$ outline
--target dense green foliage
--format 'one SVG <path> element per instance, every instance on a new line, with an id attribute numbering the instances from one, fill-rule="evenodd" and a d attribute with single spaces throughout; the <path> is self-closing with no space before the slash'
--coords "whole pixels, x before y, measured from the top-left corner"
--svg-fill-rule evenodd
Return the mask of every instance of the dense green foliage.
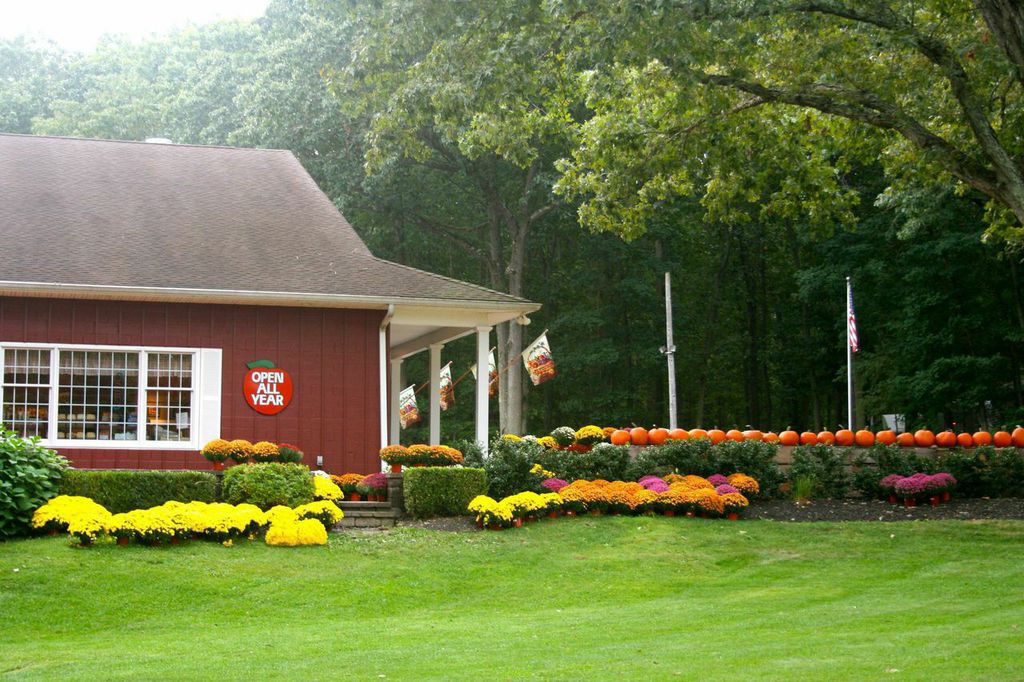
<path id="1" fill-rule="evenodd" d="M 497 439 L 491 442 L 488 457 L 480 464 L 486 471 L 488 486 L 488 494 L 495 499 L 500 499 L 510 495 L 525 491 L 541 492 L 540 482 L 542 478 L 530 472 L 544 454 L 544 448 L 537 443 L 528 441 L 511 441 L 503 439 Z"/>
<path id="2" fill-rule="evenodd" d="M 802 480 L 808 482 L 809 489 L 800 492 L 814 498 L 841 499 L 846 496 L 850 483 L 843 454 L 844 449 L 825 445 L 800 446 L 793 449 L 793 461 L 789 471 L 789 477 L 794 483 Z"/>
<path id="3" fill-rule="evenodd" d="M 467 506 L 474 497 L 488 493 L 487 474 L 482 468 L 444 467 L 424 467 L 409 469 L 403 473 L 404 499 L 406 512 L 417 518 L 425 518 L 439 516 L 458 516 L 467 514 Z"/>
<path id="4" fill-rule="evenodd" d="M 429 3 L 407 0 L 346 4 L 274 0 L 260 21 L 214 23 L 135 43 L 113 38 L 88 56 L 16 39 L 0 41 L 0 131 L 133 138 L 165 136 L 175 141 L 291 148 L 379 256 L 523 295 L 545 305 L 526 332 L 549 327 L 559 376 L 523 395 L 523 425 L 512 408 L 521 364 L 502 377 L 503 426 L 543 434 L 556 426 L 658 424 L 666 422 L 663 274 L 673 274 L 680 420 L 686 426 L 832 429 L 845 421 L 845 276 L 853 277 L 862 349 L 855 357 L 860 421 L 878 426 L 882 414 L 905 413 L 908 426 L 998 427 L 1024 421 L 1024 294 L 1013 207 L 1017 170 L 1006 167 L 999 151 L 1020 157 L 1021 74 L 1005 48 L 1007 36 L 982 8 L 995 2 L 892 0 L 882 21 L 870 22 L 876 3 L 766 1 L 752 14 L 747 1 L 657 3 L 503 0 L 486 3 Z M 445 440 L 472 436 L 473 406 L 465 383 L 442 421 Z M 458 373 L 472 362 L 472 338 L 446 345 Z M 499 354 L 514 360 L 518 329 L 499 331 Z M 404 363 L 410 382 L 426 379 L 425 357 Z M 922 35 L 951 58 L 940 65 L 923 51 Z M 403 434 L 407 442 L 425 442 L 426 419 Z M 953 88 L 950 67 L 963 67 L 965 88 Z M 928 130 L 927 145 L 907 134 L 916 123 Z M 848 3 L 866 15 L 838 16 Z"/>
<path id="5" fill-rule="evenodd" d="M 222 494 L 224 501 L 232 504 L 247 503 L 253 504 L 265 510 L 277 505 L 293 507 L 311 502 L 313 498 L 314 485 L 308 467 L 304 465 L 275 463 L 258 463 L 231 467 L 224 472 Z"/>
<path id="6" fill-rule="evenodd" d="M 541 521 L 514 532 L 449 533 L 403 528 L 387 533 L 332 534 L 327 547 L 280 549 L 253 542 L 230 547 L 196 542 L 172 548 L 98 546 L 87 550 L 69 549 L 66 537 L 7 542 L 0 551 L 0 659 L 14 677 L 28 680 L 243 679 L 321 679 L 341 661 L 358 661 L 359 676 L 391 680 L 454 679 L 559 679 L 616 680 L 650 678 L 720 680 L 1019 679 L 1024 641 L 1014 624 L 1024 621 L 1024 574 L 1020 569 L 1024 522 L 790 523 L 709 521 L 638 517 Z M 382 631 L 390 639 L 386 655 L 366 655 L 380 650 Z M 212 642 L 238 655 L 211 655 Z M 326 620 L 345 636 L 325 637 Z"/>
<path id="7" fill-rule="evenodd" d="M 128 471 L 83 470 L 68 469 L 60 479 L 60 494 L 89 497 L 113 513 L 121 513 L 137 509 L 147 509 L 171 501 L 187 502 L 191 501 L 212 502 L 217 500 L 217 480 L 215 475 L 207 472 L 150 470 Z"/>
<path id="8" fill-rule="evenodd" d="M 56 495 L 62 474 L 67 465 L 66 459 L 43 447 L 33 440 L 21 438 L 13 432 L 0 430 L 0 541 L 28 532 L 34 510 Z"/>
<path id="9" fill-rule="evenodd" d="M 979 447 L 969 451 L 956 449 L 933 456 L 923 457 L 911 451 L 893 446 L 876 446 L 855 461 L 854 486 L 867 496 L 875 496 L 879 494 L 878 482 L 887 475 L 895 474 L 906 476 L 920 472 L 927 473 L 948 472 L 957 479 L 956 495 L 968 497 L 1024 497 L 1024 454 L 1017 448 L 998 449 L 991 446 Z"/>
<path id="10" fill-rule="evenodd" d="M 626 473 L 630 460 L 629 447 L 603 443 L 596 445 L 590 452 L 583 452 L 560 450 L 544 450 L 536 460 L 543 468 L 553 473 L 559 478 L 569 481 L 581 479 L 590 480 L 625 480 Z"/>
<path id="11" fill-rule="evenodd" d="M 775 496 L 779 494 L 779 487 L 785 479 L 774 459 L 779 447 L 769 443 L 750 441 L 735 442 L 730 440 L 714 445 L 706 439 L 671 441 L 664 445 L 644 448 L 630 464 L 625 473 L 627 480 L 637 480 L 644 475 L 691 474 L 706 477 L 716 473 L 724 475 L 743 473 L 753 477 L 759 482 L 762 496 Z"/>

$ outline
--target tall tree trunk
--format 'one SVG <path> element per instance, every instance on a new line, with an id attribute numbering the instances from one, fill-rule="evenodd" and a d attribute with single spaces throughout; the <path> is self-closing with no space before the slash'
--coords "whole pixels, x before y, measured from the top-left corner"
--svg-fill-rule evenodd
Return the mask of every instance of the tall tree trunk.
<path id="1" fill-rule="evenodd" d="M 725 244 L 725 248 L 721 253 L 721 259 L 715 273 L 712 288 L 707 298 L 707 311 L 699 365 L 698 386 L 695 407 L 695 424 L 702 428 L 704 423 L 706 398 L 710 371 L 709 364 L 714 345 L 715 329 L 717 325 L 721 295 L 731 256 L 731 240 L 728 228 L 721 228 L 717 243 Z"/>

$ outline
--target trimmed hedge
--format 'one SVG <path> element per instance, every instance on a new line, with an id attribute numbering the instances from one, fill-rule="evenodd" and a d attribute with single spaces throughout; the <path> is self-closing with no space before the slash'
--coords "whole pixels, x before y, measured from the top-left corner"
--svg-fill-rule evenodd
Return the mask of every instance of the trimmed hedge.
<path id="1" fill-rule="evenodd" d="M 113 513 L 120 513 L 157 506 L 171 500 L 186 501 L 216 502 L 217 479 L 215 475 L 206 472 L 153 470 L 121 471 L 87 470 L 69 469 L 61 477 L 60 494 L 89 497 Z"/>
<path id="2" fill-rule="evenodd" d="M 314 485 L 308 466 L 288 463 L 258 463 L 231 467 L 224 473 L 222 494 L 225 502 L 233 504 L 248 503 L 253 504 L 265 510 L 278 505 L 294 507 L 314 501 Z"/>
<path id="3" fill-rule="evenodd" d="M 478 495 L 482 495 L 488 493 L 487 475 L 484 469 L 478 468 L 448 467 L 424 467 L 408 469 L 404 473 L 404 497 L 406 512 L 417 518 L 466 515 L 469 502 Z"/>
<path id="4" fill-rule="evenodd" d="M 540 453 L 538 461 L 545 469 L 555 473 L 557 477 L 569 481 L 581 479 L 590 480 L 604 479 L 609 481 L 623 480 L 630 462 L 630 455 L 628 446 L 618 446 L 600 442 L 590 452 L 579 452 L 567 450 L 546 450 Z"/>

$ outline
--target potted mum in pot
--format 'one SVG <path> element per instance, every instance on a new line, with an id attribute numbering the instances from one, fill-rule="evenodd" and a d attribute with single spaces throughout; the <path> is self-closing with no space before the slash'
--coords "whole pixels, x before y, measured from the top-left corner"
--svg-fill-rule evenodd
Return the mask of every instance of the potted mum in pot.
<path id="1" fill-rule="evenodd" d="M 221 439 L 216 439 L 207 443 L 203 448 L 201 453 L 206 459 L 212 463 L 214 471 L 222 471 L 224 468 L 224 463 L 229 457 L 232 451 L 231 445 L 228 441 Z"/>
<path id="2" fill-rule="evenodd" d="M 386 501 L 387 497 L 387 480 L 385 474 L 377 472 L 364 477 L 357 487 L 357 490 L 364 496 L 367 501 Z"/>

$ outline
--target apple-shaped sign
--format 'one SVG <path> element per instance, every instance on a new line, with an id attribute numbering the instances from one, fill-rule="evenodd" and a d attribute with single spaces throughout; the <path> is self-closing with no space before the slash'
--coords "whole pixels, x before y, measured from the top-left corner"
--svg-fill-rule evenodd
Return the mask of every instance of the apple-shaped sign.
<path id="1" fill-rule="evenodd" d="M 280 368 L 276 368 L 272 362 L 264 360 L 247 363 L 248 370 L 243 383 L 243 389 L 246 401 L 252 409 L 261 414 L 268 415 L 274 415 L 285 409 L 291 401 L 293 390 L 292 380 L 288 372 Z"/>

